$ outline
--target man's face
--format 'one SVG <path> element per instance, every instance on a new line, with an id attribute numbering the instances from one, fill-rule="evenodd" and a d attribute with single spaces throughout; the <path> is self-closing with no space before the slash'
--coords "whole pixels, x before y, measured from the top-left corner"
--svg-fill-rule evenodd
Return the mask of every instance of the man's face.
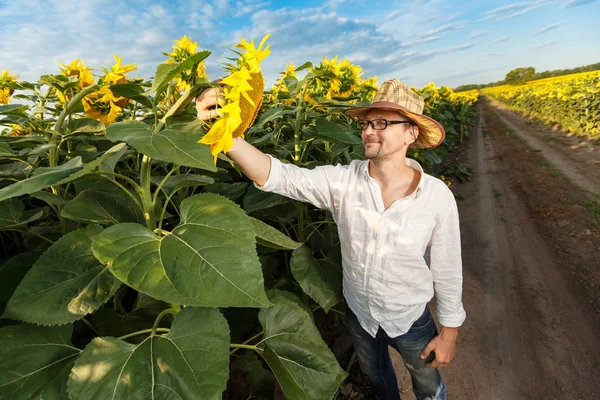
<path id="1" fill-rule="evenodd" d="M 369 124 L 362 132 L 362 139 L 366 158 L 378 161 L 388 159 L 402 153 L 405 155 L 407 147 L 413 140 L 414 135 L 418 133 L 417 127 L 407 124 L 388 124 L 384 130 L 376 130 Z M 384 119 L 390 121 L 407 121 L 408 118 L 394 111 L 380 110 L 375 109 L 369 112 L 364 119 L 371 121 L 378 119 Z"/>

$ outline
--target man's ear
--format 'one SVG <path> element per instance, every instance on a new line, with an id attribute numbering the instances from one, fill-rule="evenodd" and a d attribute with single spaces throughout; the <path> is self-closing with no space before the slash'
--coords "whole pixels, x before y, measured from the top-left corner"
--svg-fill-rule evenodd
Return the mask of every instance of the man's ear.
<path id="1" fill-rule="evenodd" d="M 415 124 L 416 125 L 411 125 L 410 134 L 410 138 L 413 140 L 408 144 L 410 144 L 416 141 L 418 137 L 419 133 L 419 127 Z"/>

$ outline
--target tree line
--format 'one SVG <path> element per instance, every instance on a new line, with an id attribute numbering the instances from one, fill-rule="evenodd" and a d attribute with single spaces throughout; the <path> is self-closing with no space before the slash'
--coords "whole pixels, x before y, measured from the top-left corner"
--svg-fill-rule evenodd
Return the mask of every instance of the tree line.
<path id="1" fill-rule="evenodd" d="M 516 85 L 524 84 L 530 81 L 571 74 L 591 71 L 600 70 L 600 62 L 592 64 L 578 67 L 570 69 L 550 70 L 536 73 L 534 67 L 524 67 L 513 69 L 507 73 L 504 80 L 483 84 L 472 84 L 460 85 L 454 89 L 455 92 L 459 92 L 490 87 L 503 85 L 507 84 Z"/>

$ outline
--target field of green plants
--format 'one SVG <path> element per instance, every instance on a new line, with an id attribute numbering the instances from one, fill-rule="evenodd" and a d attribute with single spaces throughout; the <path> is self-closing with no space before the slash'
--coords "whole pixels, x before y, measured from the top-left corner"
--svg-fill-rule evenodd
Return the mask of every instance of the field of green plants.
<path id="1" fill-rule="evenodd" d="M 61 66 L 57 74 L 41 76 L 37 82 L 19 81 L 14 72 L 5 71 L 0 79 L 0 337 L 0 399 L 140 399 L 144 398 L 219 399 L 225 396 L 231 369 L 241 372 L 246 398 L 271 399 L 277 383 L 288 399 L 331 399 L 347 375 L 323 340 L 312 315 L 321 311 L 338 318 L 343 314 L 340 250 L 335 224 L 327 212 L 256 189 L 221 152 L 215 162 L 209 146 L 198 142 L 211 127 L 196 119 L 193 98 L 211 84 L 204 67 L 209 51 L 196 51 L 197 44 L 183 36 L 157 68 L 152 82 L 128 77 L 136 67 L 115 56 L 115 64 L 96 77 L 80 59 Z M 364 156 L 360 134 L 341 109 L 370 101 L 377 87 L 376 78 L 363 79 L 361 68 L 338 58 L 315 65 L 289 66 L 273 88 L 264 92 L 258 116 L 245 135 L 249 142 L 280 159 L 304 167 L 340 163 Z M 448 133 L 445 143 L 435 150 L 411 152 L 429 172 L 469 132 L 475 112 L 476 93 L 460 94 L 430 85 L 418 90 L 426 102 L 425 112 L 442 123 Z M 253 43 L 240 43 L 237 64 L 256 53 Z M 222 75 L 232 74 L 233 62 Z"/>
<path id="2" fill-rule="evenodd" d="M 600 71 L 593 71 L 555 77 L 533 81 L 523 85 L 505 85 L 483 89 L 482 93 L 526 115 L 538 118 L 544 122 L 551 124 L 558 124 L 563 129 L 585 137 L 600 141 Z"/>

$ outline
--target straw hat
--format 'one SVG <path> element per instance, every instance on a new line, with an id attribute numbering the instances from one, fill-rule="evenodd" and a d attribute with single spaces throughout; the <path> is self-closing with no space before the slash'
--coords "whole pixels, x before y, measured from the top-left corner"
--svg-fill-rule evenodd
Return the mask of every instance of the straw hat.
<path id="1" fill-rule="evenodd" d="M 391 79 L 385 81 L 377 92 L 370 106 L 355 107 L 344 110 L 345 114 L 356 119 L 363 119 L 370 110 L 377 109 L 395 111 L 400 113 L 414 122 L 419 128 L 419 134 L 415 142 L 411 146 L 415 148 L 432 148 L 441 144 L 445 137 L 445 131 L 441 124 L 433 119 L 423 115 L 424 101 L 422 97 L 417 94 L 398 79 Z"/>

